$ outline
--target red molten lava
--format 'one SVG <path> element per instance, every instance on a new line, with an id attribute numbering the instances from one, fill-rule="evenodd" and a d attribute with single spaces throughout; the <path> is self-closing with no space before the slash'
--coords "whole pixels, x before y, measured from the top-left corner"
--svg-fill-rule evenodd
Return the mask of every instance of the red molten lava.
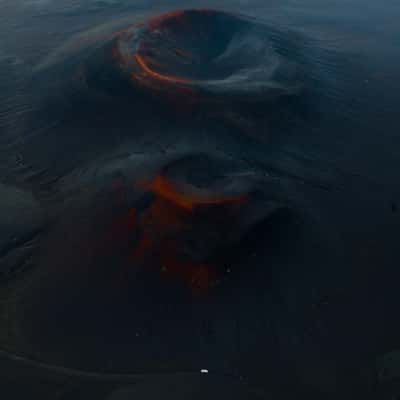
<path id="1" fill-rule="evenodd" d="M 198 254 L 191 243 L 210 240 L 209 231 L 215 229 L 214 221 L 204 222 L 204 214 L 200 218 L 196 213 L 197 209 L 202 206 L 221 207 L 221 213 L 227 212 L 226 217 L 232 216 L 232 212 L 246 200 L 246 196 L 228 197 L 202 197 L 191 194 L 185 194 L 178 191 L 175 186 L 162 175 L 158 175 L 148 183 L 142 183 L 138 186 L 155 195 L 154 200 L 137 221 L 140 237 L 131 254 L 132 262 L 158 269 L 166 278 L 180 281 L 191 287 L 193 292 L 197 293 L 206 290 L 217 282 L 218 274 L 216 266 L 206 261 L 208 254 Z M 223 233 L 218 239 L 224 240 Z"/>
<path id="2" fill-rule="evenodd" d="M 163 22 L 168 20 L 169 19 L 178 19 L 184 16 L 186 11 L 182 10 L 179 10 L 175 11 L 167 12 L 158 16 L 152 18 L 148 21 L 148 25 L 149 29 L 153 30 L 158 29 Z"/>
<path id="3" fill-rule="evenodd" d="M 162 87 L 166 84 L 184 86 L 179 88 L 175 87 L 175 90 L 189 89 L 196 82 L 195 78 L 190 78 L 179 76 L 179 68 L 175 68 L 175 73 L 166 73 L 171 66 L 168 61 L 168 57 L 164 58 L 161 54 L 167 49 L 175 54 L 180 60 L 184 60 L 190 63 L 195 59 L 194 55 L 191 50 L 197 51 L 197 45 L 193 44 L 194 47 L 189 51 L 183 48 L 185 41 L 191 42 L 190 36 L 198 34 L 197 29 L 205 29 L 200 26 L 198 28 L 194 23 L 193 16 L 203 16 L 225 14 L 224 12 L 207 9 L 198 9 L 194 10 L 184 10 L 168 12 L 152 18 L 147 23 L 143 25 L 143 30 L 138 35 L 139 39 L 136 48 L 134 58 L 136 62 L 136 66 L 131 76 L 133 80 L 143 83 L 150 87 Z M 183 40 L 177 40 L 175 31 L 177 28 Z"/>
<path id="4" fill-rule="evenodd" d="M 169 201 L 178 207 L 192 212 L 196 206 L 205 205 L 228 205 L 241 204 L 246 200 L 246 196 L 226 197 L 200 197 L 199 195 L 189 194 L 185 194 L 178 192 L 174 185 L 161 175 L 157 175 L 150 183 L 143 185 L 146 189 L 164 199 Z"/>
<path id="5" fill-rule="evenodd" d="M 186 288 L 194 295 L 204 294 L 221 280 L 224 272 L 220 249 L 227 250 L 232 243 L 230 240 L 238 228 L 237 224 L 242 208 L 248 199 L 247 195 L 228 196 L 212 194 L 204 190 L 198 193 L 180 190 L 178 184 L 160 174 L 145 182 L 141 181 L 134 185 L 139 192 L 151 193 L 152 197 L 145 208 L 128 206 L 127 186 L 119 179 L 112 184 L 112 192 L 115 197 L 107 222 L 102 218 L 98 219 L 96 238 L 95 253 L 106 265 L 114 266 L 120 264 L 124 266 L 122 270 L 116 271 L 118 284 L 130 281 L 129 277 L 142 276 L 173 288 L 177 287 Z M 219 254 L 217 259 L 214 254 Z"/>
<path id="6" fill-rule="evenodd" d="M 135 59 L 139 67 L 141 68 L 142 72 L 150 78 L 163 83 L 170 83 L 189 84 L 190 82 L 191 81 L 185 79 L 176 77 L 174 76 L 164 75 L 156 72 L 151 69 L 148 65 L 145 57 L 138 54 L 136 54 Z M 132 75 L 133 79 L 135 79 L 136 75 L 134 74 Z"/>
<path id="7" fill-rule="evenodd" d="M 135 83 L 151 89 L 168 91 L 173 86 L 175 94 L 188 94 L 193 95 L 193 90 L 189 87 L 194 83 L 191 79 L 186 78 L 166 72 L 161 72 L 163 65 L 158 64 L 160 60 L 157 56 L 157 48 L 149 47 L 148 35 L 163 31 L 164 25 L 170 21 L 182 25 L 191 22 L 185 18 L 186 11 L 173 11 L 150 19 L 149 21 L 132 25 L 126 29 L 116 33 L 117 41 L 117 45 L 112 49 L 113 56 L 124 68 L 128 68 L 130 72 L 130 78 Z M 180 58 L 188 61 L 192 60 L 193 55 L 177 46 L 171 50 Z M 136 38 L 137 42 L 134 47 L 130 47 L 130 42 Z M 207 10 L 196 10 L 200 13 L 207 13 L 213 11 Z"/>

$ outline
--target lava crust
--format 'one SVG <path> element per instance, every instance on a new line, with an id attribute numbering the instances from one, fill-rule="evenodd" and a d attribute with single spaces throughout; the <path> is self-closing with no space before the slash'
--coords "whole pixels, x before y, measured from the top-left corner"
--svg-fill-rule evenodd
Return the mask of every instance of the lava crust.
<path id="1" fill-rule="evenodd" d="M 115 58 L 135 86 L 158 92 L 183 93 L 194 95 L 198 98 L 210 100 L 228 96 L 242 100 L 255 101 L 297 93 L 301 87 L 299 71 L 291 57 L 297 55 L 285 52 L 281 47 L 280 41 L 275 32 L 260 22 L 243 16 L 220 11 L 208 10 L 183 10 L 164 14 L 153 18 L 144 23 L 132 26 L 117 35 L 113 52 Z"/>

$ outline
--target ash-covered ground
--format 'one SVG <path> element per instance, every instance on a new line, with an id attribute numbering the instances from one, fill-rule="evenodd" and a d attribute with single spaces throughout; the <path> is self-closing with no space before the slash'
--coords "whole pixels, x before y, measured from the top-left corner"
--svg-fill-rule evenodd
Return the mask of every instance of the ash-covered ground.
<path id="1" fill-rule="evenodd" d="M 118 1 L 17 1 L 0 3 L 0 367 L 0 389 L 5 399 L 40 398 L 121 400 L 171 398 L 294 399 L 393 399 L 400 394 L 398 264 L 399 210 L 398 168 L 400 150 L 398 112 L 400 81 L 398 74 L 400 31 L 398 25 L 400 6 L 391 0 L 382 5 L 368 1 L 252 1 Z"/>

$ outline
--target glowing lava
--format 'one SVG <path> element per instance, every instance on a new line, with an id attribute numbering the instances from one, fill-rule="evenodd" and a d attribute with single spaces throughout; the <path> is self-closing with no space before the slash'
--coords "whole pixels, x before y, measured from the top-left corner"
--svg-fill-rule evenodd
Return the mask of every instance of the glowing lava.
<path id="1" fill-rule="evenodd" d="M 287 55 L 281 51 L 281 41 L 276 33 L 259 21 L 242 16 L 220 11 L 199 9 L 170 12 L 160 15 L 126 29 L 116 34 L 113 55 L 134 85 L 143 89 L 175 95 L 182 93 L 200 96 L 195 100 L 220 100 L 221 96 L 233 97 L 238 101 L 258 101 L 273 97 L 293 93 L 298 87 L 292 61 L 286 59 Z"/>
<path id="2" fill-rule="evenodd" d="M 201 197 L 198 195 L 180 193 L 174 186 L 174 185 L 161 175 L 157 175 L 150 183 L 144 185 L 149 191 L 181 208 L 192 212 L 196 206 L 207 205 L 223 205 L 225 206 L 243 203 L 246 199 L 246 196 L 230 197 L 221 197 L 205 196 Z"/>
<path id="3" fill-rule="evenodd" d="M 163 75 L 154 71 L 148 66 L 146 61 L 144 57 L 136 53 L 135 58 L 135 59 L 138 65 L 142 70 L 144 74 L 148 75 L 151 79 L 157 80 L 161 82 L 173 83 L 188 84 L 190 83 L 190 81 L 186 79 L 175 77 L 173 76 Z M 133 75 L 133 79 L 135 79 L 135 75 Z"/>
<path id="4" fill-rule="evenodd" d="M 154 195 L 154 199 L 138 220 L 139 239 L 131 254 L 131 261 L 147 266 L 153 266 L 168 278 L 177 279 L 189 285 L 194 292 L 203 291 L 216 283 L 218 279 L 218 267 L 212 262 L 212 256 L 216 246 L 224 242 L 226 234 L 221 226 L 215 227 L 217 223 L 225 222 L 228 229 L 230 219 L 241 205 L 245 202 L 247 196 L 228 197 L 202 196 L 179 192 L 175 186 L 162 175 L 157 175 L 152 181 L 139 185 Z"/>
<path id="5" fill-rule="evenodd" d="M 143 196 L 151 196 L 145 207 L 131 207 L 114 219 L 107 229 L 107 233 L 101 242 L 101 252 L 106 254 L 108 247 L 120 249 L 128 248 L 125 274 L 128 278 L 130 273 L 139 274 L 171 285 L 189 288 L 192 294 L 202 294 L 220 281 L 224 270 L 220 260 L 215 257 L 220 248 L 230 246 L 231 233 L 236 230 L 238 215 L 249 198 L 246 194 L 234 196 L 215 195 L 203 190 L 196 193 L 189 189 L 179 190 L 180 185 L 161 174 L 160 173 L 147 182 L 139 182 L 135 185 L 135 191 L 143 192 Z M 121 186 L 116 184 L 112 186 L 118 204 L 121 200 Z"/>

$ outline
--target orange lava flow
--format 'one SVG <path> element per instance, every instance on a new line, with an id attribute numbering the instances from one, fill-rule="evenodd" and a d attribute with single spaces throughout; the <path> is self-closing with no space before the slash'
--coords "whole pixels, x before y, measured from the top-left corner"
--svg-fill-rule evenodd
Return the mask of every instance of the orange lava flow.
<path id="1" fill-rule="evenodd" d="M 213 197 L 205 198 L 197 197 L 194 195 L 179 193 L 176 189 L 173 184 L 169 182 L 166 178 L 161 175 L 157 175 L 150 183 L 144 185 L 147 190 L 169 201 L 179 207 L 188 211 L 192 211 L 196 206 L 203 205 L 220 205 L 239 204 L 246 200 L 246 196 L 228 197 Z"/>
<path id="2" fill-rule="evenodd" d="M 191 240 L 207 241 L 207 235 L 204 231 L 204 223 L 207 229 L 214 230 L 215 226 L 213 221 L 206 222 L 194 212 L 197 206 L 204 205 L 223 205 L 229 208 L 242 203 L 246 198 L 245 196 L 229 197 L 214 197 L 204 198 L 178 192 L 174 185 L 162 175 L 158 175 L 147 184 L 138 184 L 141 188 L 155 195 L 154 200 L 137 221 L 140 236 L 130 255 L 131 261 L 146 266 L 155 265 L 159 272 L 167 279 L 183 282 L 191 288 L 193 294 L 205 293 L 218 279 L 218 273 L 215 265 L 205 262 L 204 254 L 196 254 L 201 257 L 198 262 L 193 258 Z M 228 213 L 227 219 L 232 215 Z"/>
<path id="3" fill-rule="evenodd" d="M 135 60 L 139 66 L 147 75 L 155 80 L 161 81 L 162 82 L 173 83 L 186 84 L 190 84 L 190 80 L 188 80 L 181 78 L 173 76 L 165 75 L 158 73 L 151 69 L 147 64 L 145 60 L 141 55 L 137 54 L 135 54 Z"/>
<path id="4" fill-rule="evenodd" d="M 133 263 L 141 265 L 145 268 L 155 269 L 165 281 L 179 282 L 190 288 L 192 294 L 198 294 L 206 292 L 215 280 L 217 275 L 213 266 L 206 263 L 196 262 L 182 252 L 182 250 L 186 245 L 185 229 L 192 228 L 190 215 L 185 208 L 183 212 L 180 208 L 161 197 L 156 197 L 148 209 L 147 208 L 138 223 L 140 235 L 139 240 L 134 247 L 130 255 L 130 259 Z"/>
<path id="5" fill-rule="evenodd" d="M 102 258 L 114 260 L 114 257 L 124 260 L 122 271 L 116 271 L 118 285 L 123 285 L 128 282 L 132 270 L 134 276 L 141 274 L 148 279 L 168 285 L 175 289 L 181 287 L 195 296 L 207 294 L 209 290 L 219 282 L 223 269 L 220 263 L 213 256 L 215 250 L 226 242 L 227 231 L 247 197 L 243 195 L 232 197 L 193 194 L 180 192 L 174 183 L 159 173 L 147 183 L 139 182 L 135 186 L 142 191 L 153 194 L 151 201 L 143 210 L 128 206 L 124 183 L 119 180 L 113 181 L 112 190 L 116 206 L 124 211 L 113 217 L 96 240 L 96 248 Z"/>
<path id="6" fill-rule="evenodd" d="M 164 13 L 158 16 L 154 17 L 149 20 L 148 25 L 150 29 L 157 29 L 161 23 L 169 19 L 174 18 L 178 18 L 184 16 L 185 12 L 184 10 L 180 10 L 176 11 L 173 11 Z"/>

